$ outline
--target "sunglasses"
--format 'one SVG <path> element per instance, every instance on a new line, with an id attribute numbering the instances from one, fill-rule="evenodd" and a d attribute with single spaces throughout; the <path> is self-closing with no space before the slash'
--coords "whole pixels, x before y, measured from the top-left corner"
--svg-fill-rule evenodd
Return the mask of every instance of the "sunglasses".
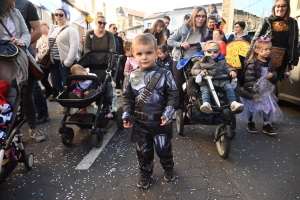
<path id="1" fill-rule="evenodd" d="M 218 53 L 220 51 L 217 49 L 209 49 L 205 52 L 210 53 Z"/>
<path id="2" fill-rule="evenodd" d="M 196 15 L 196 18 L 206 18 L 206 15 Z"/>
<path id="3" fill-rule="evenodd" d="M 112 28 L 115 30 L 117 30 L 117 28 L 115 27 Z"/>
<path id="4" fill-rule="evenodd" d="M 55 13 L 55 16 L 58 17 L 59 16 L 60 17 L 64 17 L 64 14 L 60 13 Z"/>
<path id="5" fill-rule="evenodd" d="M 107 23 L 106 22 L 98 21 L 99 26 L 100 25 L 104 25 L 104 27 Z"/>

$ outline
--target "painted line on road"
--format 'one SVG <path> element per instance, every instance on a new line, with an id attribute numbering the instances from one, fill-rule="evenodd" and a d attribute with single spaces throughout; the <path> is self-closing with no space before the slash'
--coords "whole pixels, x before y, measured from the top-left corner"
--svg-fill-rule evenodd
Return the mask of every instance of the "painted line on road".
<path id="1" fill-rule="evenodd" d="M 104 136 L 103 141 L 103 143 L 101 147 L 100 148 L 96 148 L 94 147 L 83 159 L 77 166 L 75 169 L 80 170 L 88 170 L 89 168 L 93 163 L 98 156 L 102 151 L 107 144 L 113 136 L 117 130 L 117 127 L 115 122 L 114 124 L 108 131 Z"/>

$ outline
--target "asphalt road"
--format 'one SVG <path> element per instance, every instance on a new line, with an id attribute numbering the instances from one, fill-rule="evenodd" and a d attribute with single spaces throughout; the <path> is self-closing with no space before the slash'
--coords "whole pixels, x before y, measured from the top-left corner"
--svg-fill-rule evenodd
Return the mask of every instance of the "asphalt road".
<path id="1" fill-rule="evenodd" d="M 28 128 L 25 124 L 22 129 L 24 136 L 26 151 L 34 153 L 35 161 L 33 169 L 28 173 L 21 163 L 0 187 L 0 199 L 20 199 L 24 200 L 37 199 L 119 199 L 171 199 L 255 199 L 300 199 L 299 185 L 300 181 L 300 147 L 299 143 L 300 127 L 300 107 L 285 103 L 279 103 L 285 116 L 283 121 L 274 124 L 279 134 L 273 138 L 261 132 L 262 124 L 257 123 L 257 128 L 261 131 L 256 134 L 249 134 L 246 129 L 246 122 L 238 120 L 236 137 L 231 143 L 231 153 L 226 160 L 222 159 L 217 152 L 214 140 L 215 126 L 208 126 L 194 125 L 185 127 L 185 137 L 177 136 L 174 123 L 174 130 L 173 145 L 176 179 L 171 184 L 164 181 L 162 168 L 157 157 L 155 157 L 155 166 L 149 190 L 141 190 L 136 187 L 138 176 L 138 169 L 135 144 L 131 143 L 129 133 L 121 131 L 110 132 L 117 129 L 114 121 L 107 126 L 107 134 L 113 134 L 112 138 L 99 154 L 87 170 L 81 170 L 75 169 L 78 165 L 93 148 L 89 130 L 84 130 L 74 127 L 75 137 L 73 146 L 68 148 L 61 144 L 58 128 L 61 119 L 60 106 L 56 103 L 48 103 L 51 120 L 38 127 L 47 135 L 47 140 L 42 143 L 36 143 L 30 139 L 27 132 Z"/>

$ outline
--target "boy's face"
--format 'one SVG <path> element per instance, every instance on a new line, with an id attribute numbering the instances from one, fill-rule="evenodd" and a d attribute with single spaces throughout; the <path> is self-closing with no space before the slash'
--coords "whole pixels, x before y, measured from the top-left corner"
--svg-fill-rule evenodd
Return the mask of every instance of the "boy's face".
<path id="1" fill-rule="evenodd" d="M 133 46 L 132 47 L 133 52 L 133 56 L 135 60 L 141 68 L 145 69 L 149 69 L 155 66 L 156 55 L 156 51 L 155 46 L 153 43 L 146 44 L 146 45 L 139 43 L 138 43 Z"/>
<path id="2" fill-rule="evenodd" d="M 209 45 L 205 46 L 204 54 L 205 56 L 209 56 L 213 59 L 217 58 L 218 57 L 220 52 L 218 46 L 217 46 L 213 44 L 207 44 Z"/>

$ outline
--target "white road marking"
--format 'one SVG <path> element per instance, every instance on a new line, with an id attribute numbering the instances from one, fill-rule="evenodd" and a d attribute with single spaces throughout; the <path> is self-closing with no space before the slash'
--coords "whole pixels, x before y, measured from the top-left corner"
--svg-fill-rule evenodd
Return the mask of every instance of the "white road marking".
<path id="1" fill-rule="evenodd" d="M 89 168 L 93 163 L 98 156 L 107 144 L 113 136 L 117 130 L 117 127 L 115 122 L 114 124 L 108 131 L 108 132 L 104 135 L 103 142 L 102 146 L 100 148 L 96 148 L 94 147 L 83 159 L 77 166 L 75 169 L 80 170 L 88 170 Z"/>

